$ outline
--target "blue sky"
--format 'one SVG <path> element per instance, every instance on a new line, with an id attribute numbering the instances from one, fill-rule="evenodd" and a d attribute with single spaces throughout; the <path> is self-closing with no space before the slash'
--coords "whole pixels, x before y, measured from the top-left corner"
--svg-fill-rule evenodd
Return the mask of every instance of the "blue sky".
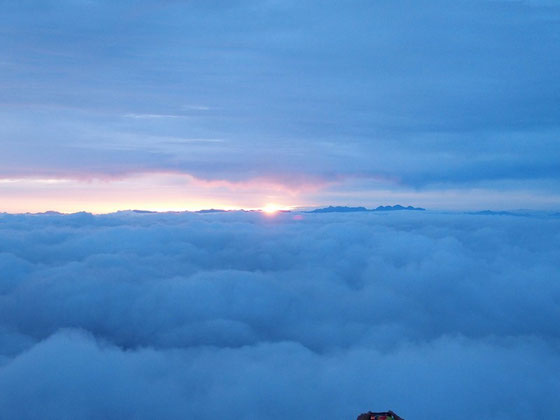
<path id="1" fill-rule="evenodd" d="M 107 1 L 66 0 L 62 1 L 0 1 L 0 195 L 4 211 L 85 210 L 101 212 L 134 207 L 157 209 L 196 209 L 210 206 L 258 208 L 272 202 L 285 207 L 331 204 L 372 205 L 398 202 L 436 208 L 558 208 L 560 201 L 560 41 L 560 5 L 554 1 L 308 1 L 276 0 Z"/>

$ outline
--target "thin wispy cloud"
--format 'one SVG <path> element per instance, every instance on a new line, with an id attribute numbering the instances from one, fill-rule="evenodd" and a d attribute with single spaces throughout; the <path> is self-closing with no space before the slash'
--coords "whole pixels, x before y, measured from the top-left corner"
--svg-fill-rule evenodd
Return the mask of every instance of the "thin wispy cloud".
<path id="1" fill-rule="evenodd" d="M 132 114 L 125 114 L 124 116 L 125 118 L 140 119 L 164 119 L 171 118 L 169 119 L 182 118 L 187 118 L 189 117 L 184 115 L 166 114 L 134 114 L 130 113 Z"/>

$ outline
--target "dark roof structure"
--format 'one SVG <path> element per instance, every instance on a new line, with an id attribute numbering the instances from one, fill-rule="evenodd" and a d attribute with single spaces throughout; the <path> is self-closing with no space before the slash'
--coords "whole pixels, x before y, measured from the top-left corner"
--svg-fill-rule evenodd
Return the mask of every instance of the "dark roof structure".
<path id="1" fill-rule="evenodd" d="M 357 420 L 405 420 L 399 416 L 395 413 L 390 410 L 386 412 L 369 412 L 361 414 L 357 417 Z"/>

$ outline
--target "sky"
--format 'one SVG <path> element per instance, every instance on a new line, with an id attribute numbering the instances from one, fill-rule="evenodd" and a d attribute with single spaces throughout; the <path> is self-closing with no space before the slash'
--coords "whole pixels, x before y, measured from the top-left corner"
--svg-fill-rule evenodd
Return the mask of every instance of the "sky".
<path id="1" fill-rule="evenodd" d="M 405 419 L 432 420 L 560 419 L 560 329 L 560 217 L 556 216 L 482 215 L 428 212 L 298 214 L 284 212 L 273 217 L 258 212 L 188 213 L 151 213 L 0 215 L 0 418 L 5 419 L 217 419 L 355 419 L 359 412 L 393 410 Z"/>
<path id="2" fill-rule="evenodd" d="M 405 204 L 437 209 L 556 209 L 560 208 L 560 3 L 552 0 L 421 0 L 353 0 L 344 2 L 331 0 L 124 0 L 119 2 L 104 0 L 0 0 L 0 212 L 83 211 L 102 213 L 131 208 L 158 210 L 261 208 L 271 203 L 283 208 L 346 205 Z"/>

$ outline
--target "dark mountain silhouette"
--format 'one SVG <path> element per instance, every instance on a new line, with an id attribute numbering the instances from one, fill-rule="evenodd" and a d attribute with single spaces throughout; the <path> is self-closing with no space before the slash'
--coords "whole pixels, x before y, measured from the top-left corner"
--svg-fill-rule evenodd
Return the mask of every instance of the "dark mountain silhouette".
<path id="1" fill-rule="evenodd" d="M 421 211 L 425 211 L 425 209 L 424 208 L 409 206 L 405 207 L 397 204 L 398 205 L 390 206 L 379 206 L 375 209 L 371 211 L 389 211 L 408 210 Z"/>
<path id="2" fill-rule="evenodd" d="M 227 210 L 219 209 L 204 209 L 202 210 L 196 211 L 196 213 L 216 213 L 227 212 Z"/>
<path id="3" fill-rule="evenodd" d="M 406 207 L 399 205 L 393 206 L 379 206 L 374 209 L 368 209 L 365 207 L 334 206 L 330 206 L 325 208 L 321 208 L 309 211 L 308 213 L 329 213 L 360 212 L 368 212 L 391 211 L 399 211 L 404 210 L 408 211 L 412 210 L 417 211 L 424 211 L 424 208 L 419 208 L 411 206 Z"/>
<path id="4" fill-rule="evenodd" d="M 316 209 L 308 212 L 311 213 L 323 213 L 344 212 L 362 212 L 371 211 L 364 207 L 359 207 L 337 206 L 328 206 L 330 207 Z"/>
<path id="5" fill-rule="evenodd" d="M 373 209 L 369 209 L 365 207 L 334 206 L 325 207 L 309 211 L 306 213 L 340 213 L 361 212 L 384 211 L 410 210 L 422 211 L 427 210 L 420 207 L 415 207 L 409 206 L 405 207 L 398 204 L 394 206 L 380 206 Z"/>
<path id="6" fill-rule="evenodd" d="M 540 215 L 537 213 L 532 214 L 528 212 L 524 211 L 500 211 L 484 210 L 482 211 L 469 212 L 466 214 L 476 215 L 499 216 L 506 216 L 529 217 L 537 217 Z M 540 216 L 544 216 L 541 213 Z"/>
<path id="7" fill-rule="evenodd" d="M 478 215 L 515 215 L 517 214 L 507 211 L 496 211 L 488 210 L 485 210 L 481 211 L 469 212 L 469 214 Z"/>

